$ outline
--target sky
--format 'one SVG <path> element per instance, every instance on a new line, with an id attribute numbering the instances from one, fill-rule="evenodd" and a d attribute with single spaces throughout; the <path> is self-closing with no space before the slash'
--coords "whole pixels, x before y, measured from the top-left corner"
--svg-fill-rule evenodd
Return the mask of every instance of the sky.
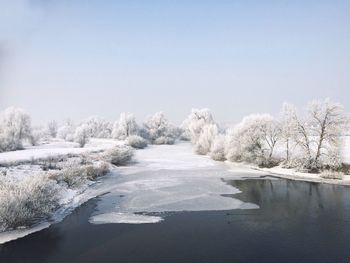
<path id="1" fill-rule="evenodd" d="M 350 1 L 296 0 L 292 1 L 214 0 L 145 1 L 31 0 L 0 0 L 0 111 L 9 106 L 21 107 L 31 114 L 34 123 L 43 123 L 52 119 L 62 121 L 68 118 L 79 120 L 95 114 L 110 120 L 116 120 L 121 112 L 133 112 L 140 122 L 147 116 L 161 110 L 175 123 L 180 123 L 189 113 L 192 108 L 209 108 L 218 122 L 235 123 L 249 113 L 266 113 L 277 114 L 283 102 L 287 101 L 301 108 L 310 100 L 329 98 L 342 104 L 350 112 Z"/>

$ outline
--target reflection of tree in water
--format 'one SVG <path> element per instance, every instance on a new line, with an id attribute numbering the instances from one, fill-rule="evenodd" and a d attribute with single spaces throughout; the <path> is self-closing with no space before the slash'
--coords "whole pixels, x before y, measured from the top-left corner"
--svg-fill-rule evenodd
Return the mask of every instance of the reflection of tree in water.
<path id="1" fill-rule="evenodd" d="M 260 209 L 254 210 L 248 212 L 236 210 L 231 213 L 231 220 L 242 220 L 252 224 L 266 225 L 266 227 L 272 227 L 277 224 L 292 231 L 306 231 L 305 227 L 312 225 L 317 228 L 328 228 L 331 233 L 334 229 L 332 227 L 337 221 L 346 219 L 345 210 L 350 208 L 350 191 L 346 191 L 347 187 L 335 185 L 312 183 L 288 180 L 265 180 L 249 179 L 245 180 L 229 181 L 228 183 L 242 191 L 234 197 L 244 201 L 253 203 L 259 205 Z"/>

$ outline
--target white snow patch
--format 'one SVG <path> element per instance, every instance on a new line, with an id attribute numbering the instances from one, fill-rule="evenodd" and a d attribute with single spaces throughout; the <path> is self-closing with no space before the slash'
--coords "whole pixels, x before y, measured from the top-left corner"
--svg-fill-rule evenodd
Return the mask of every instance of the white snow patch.
<path id="1" fill-rule="evenodd" d="M 161 217 L 156 216 L 152 216 L 137 214 L 128 213 L 124 213 L 110 212 L 112 213 L 107 213 L 94 216 L 89 219 L 89 222 L 93 224 L 97 224 L 116 223 L 139 224 L 150 223 L 155 223 L 159 222 L 163 220 Z"/>

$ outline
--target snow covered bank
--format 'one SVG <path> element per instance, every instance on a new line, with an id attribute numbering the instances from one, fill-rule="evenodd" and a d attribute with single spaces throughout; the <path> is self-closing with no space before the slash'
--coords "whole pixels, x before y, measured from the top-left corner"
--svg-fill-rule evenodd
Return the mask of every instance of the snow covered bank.
<path id="1" fill-rule="evenodd" d="M 279 166 L 270 168 L 261 168 L 257 166 L 249 164 L 237 163 L 232 162 L 228 161 L 224 161 L 230 171 L 234 172 L 243 171 L 252 170 L 275 177 L 286 179 L 303 181 L 310 182 L 324 183 L 342 185 L 350 185 L 350 175 L 344 175 L 342 180 L 335 179 L 331 179 L 321 178 L 321 174 L 309 173 L 300 172 L 295 170 L 296 169 L 291 169 L 283 168 Z"/>
<path id="2" fill-rule="evenodd" d="M 114 182 L 114 187 L 109 194 L 102 197 L 102 201 L 98 205 L 98 212 L 90 217 L 90 222 L 95 224 L 110 223 L 154 223 L 161 219 L 164 212 L 199 211 L 227 210 L 238 209 L 257 209 L 257 205 L 236 199 L 231 196 L 241 191 L 225 183 L 224 179 L 237 179 L 247 176 L 259 176 L 263 173 L 247 169 L 243 172 L 236 173 L 228 172 L 222 163 L 216 162 L 207 157 L 193 154 L 190 143 L 180 143 L 173 146 L 152 146 L 136 153 L 136 165 L 119 169 L 120 174 Z M 105 206 L 111 200 L 118 203 L 112 207 Z M 153 213 L 157 213 L 156 219 Z M 152 212 L 152 216 L 147 215 Z"/>
<path id="3" fill-rule="evenodd" d="M 117 145 L 124 144 L 124 142 L 110 139 L 91 139 L 89 143 L 81 149 L 77 143 L 68 142 L 61 140 L 56 140 L 49 143 L 37 146 L 32 146 L 28 147 L 23 150 L 13 151 L 0 153 L 0 165 L 10 165 L 14 163 L 27 162 L 40 159 L 52 158 L 60 156 L 75 155 L 84 153 L 97 152 L 112 148 Z"/>
<path id="4" fill-rule="evenodd" d="M 50 166 L 42 165 L 41 161 L 32 161 L 27 164 L 19 164 L 16 159 L 13 166 L 0 167 L 0 244 L 13 239 L 19 238 L 49 226 L 50 224 L 62 220 L 70 211 L 84 202 L 100 194 L 104 193 L 109 190 L 105 188 L 93 188 L 98 178 L 106 174 L 110 171 L 111 164 L 117 160 L 119 165 L 124 164 L 131 159 L 132 155 L 131 147 L 124 145 L 116 145 L 112 149 L 109 142 L 107 145 L 98 145 L 99 149 L 108 149 L 100 153 L 94 153 L 77 156 L 58 159 Z M 38 151 L 38 149 L 32 149 L 33 152 Z M 112 162 L 108 160 L 112 158 Z"/>

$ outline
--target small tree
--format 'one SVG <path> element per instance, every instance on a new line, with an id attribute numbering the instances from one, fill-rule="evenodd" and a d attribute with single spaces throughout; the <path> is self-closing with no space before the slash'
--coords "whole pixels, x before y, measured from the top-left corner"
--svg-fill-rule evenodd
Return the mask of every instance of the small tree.
<path id="1" fill-rule="evenodd" d="M 281 135 L 281 139 L 285 142 L 286 152 L 286 157 L 285 162 L 288 163 L 290 159 L 291 151 L 290 152 L 291 144 L 293 142 L 293 138 L 295 138 L 296 126 L 297 122 L 296 121 L 296 110 L 295 106 L 287 103 L 284 103 L 281 110 L 280 115 Z"/>
<path id="2" fill-rule="evenodd" d="M 67 141 L 74 141 L 75 126 L 74 125 L 72 121 L 68 119 L 64 125 L 58 128 L 57 134 L 57 138 L 58 137 Z"/>
<path id="3" fill-rule="evenodd" d="M 147 119 L 143 124 L 144 128 L 143 134 L 147 136 L 151 143 L 156 144 L 172 144 L 175 142 L 176 134 L 176 130 L 174 126 L 167 120 L 162 112 L 157 112 L 152 116 Z"/>
<path id="4" fill-rule="evenodd" d="M 76 128 L 74 136 L 74 141 L 78 143 L 79 143 L 80 147 L 84 147 L 87 142 L 88 142 L 89 138 L 89 126 L 87 124 L 83 124 Z"/>
<path id="5" fill-rule="evenodd" d="M 113 138 L 123 140 L 132 135 L 137 135 L 139 130 L 139 128 L 136 122 L 136 120 L 133 114 L 129 113 L 121 113 L 120 116 L 119 121 L 114 123 L 112 134 Z"/>
<path id="6" fill-rule="evenodd" d="M 205 108 L 203 109 L 192 109 L 192 111 L 190 115 L 184 120 L 181 126 L 184 132 L 183 136 L 182 137 L 189 139 L 195 145 L 200 136 L 202 132 L 204 126 L 212 124 L 216 124 L 215 123 L 209 109 Z"/>
<path id="7" fill-rule="evenodd" d="M 19 108 L 12 107 L 8 108 L 0 114 L 0 151 L 10 151 L 24 148 L 23 147 L 22 144 L 23 139 L 29 139 L 31 135 L 31 119 L 29 115 L 23 110 Z"/>
<path id="8" fill-rule="evenodd" d="M 216 136 L 212 143 L 210 153 L 210 157 L 214 160 L 219 161 L 223 161 L 226 159 L 225 154 L 225 136 L 221 134 Z"/>
<path id="9" fill-rule="evenodd" d="M 226 154 L 227 159 L 234 161 L 245 161 L 255 163 L 261 165 L 270 165 L 275 147 L 279 139 L 280 130 L 278 125 L 270 114 L 254 114 L 246 117 L 236 126 L 228 131 L 226 142 L 227 143 Z"/>
<path id="10" fill-rule="evenodd" d="M 111 137 L 112 129 L 112 124 L 104 119 L 100 117 L 96 116 L 91 116 L 81 122 L 81 125 L 85 124 L 88 128 L 87 127 L 88 132 L 88 136 L 91 138 L 109 138 Z"/>
<path id="11" fill-rule="evenodd" d="M 49 133 L 52 138 L 56 138 L 57 134 L 58 126 L 57 122 L 54 120 L 50 121 L 47 125 L 47 128 Z"/>
<path id="12" fill-rule="evenodd" d="M 203 126 L 200 134 L 199 137 L 194 145 L 196 153 L 205 155 L 209 153 L 211 149 L 212 144 L 215 138 L 218 134 L 218 128 L 216 124 L 207 124 Z"/>

